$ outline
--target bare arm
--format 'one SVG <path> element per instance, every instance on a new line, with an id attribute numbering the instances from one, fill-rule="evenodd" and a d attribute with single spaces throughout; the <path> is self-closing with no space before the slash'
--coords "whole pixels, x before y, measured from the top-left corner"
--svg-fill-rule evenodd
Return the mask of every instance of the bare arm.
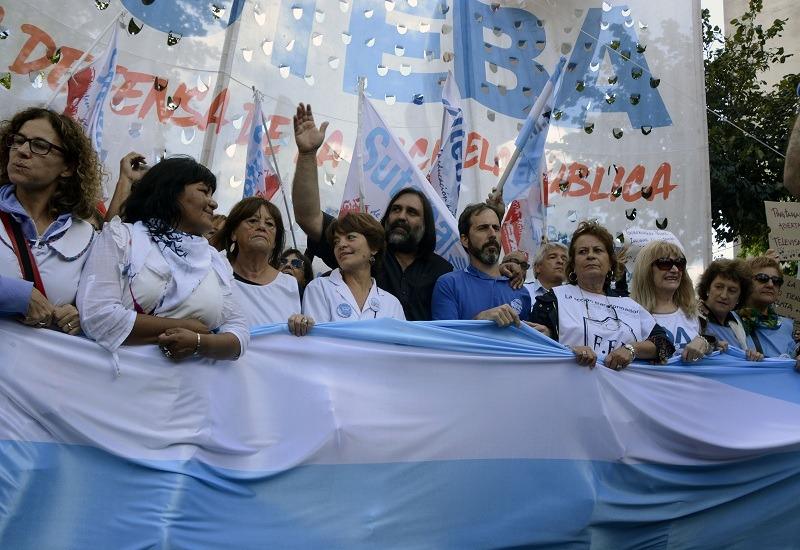
<path id="1" fill-rule="evenodd" d="M 147 170 L 147 167 L 144 156 L 136 152 L 130 152 L 120 160 L 120 165 L 119 178 L 106 214 L 105 220 L 109 221 L 115 216 L 120 215 L 122 205 L 130 194 L 131 186 L 142 177 Z"/>
<path id="2" fill-rule="evenodd" d="M 180 328 L 205 335 L 209 334 L 209 329 L 202 323 L 193 319 L 177 319 L 141 314 L 137 314 L 132 330 L 123 344 L 132 345 L 155 344 L 159 342 L 159 337 L 169 329 Z M 239 345 L 237 338 L 237 349 Z"/>
<path id="3" fill-rule="evenodd" d="M 311 105 L 299 103 L 294 119 L 295 138 L 298 149 L 298 158 L 292 186 L 292 194 L 293 210 L 298 224 L 311 240 L 319 241 L 322 235 L 323 219 L 320 203 L 316 157 L 317 151 L 322 144 L 324 140 L 328 122 L 322 123 L 318 129 L 314 121 Z"/>
<path id="4" fill-rule="evenodd" d="M 791 133 L 786 153 L 784 172 L 784 185 L 790 193 L 796 197 L 800 198 L 800 116 L 797 116 L 793 129 Z"/>

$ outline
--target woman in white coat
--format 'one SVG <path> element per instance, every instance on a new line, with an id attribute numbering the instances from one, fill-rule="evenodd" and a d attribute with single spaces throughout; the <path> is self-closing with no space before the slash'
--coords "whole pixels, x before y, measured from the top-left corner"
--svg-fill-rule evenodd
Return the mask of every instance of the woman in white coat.
<path id="1" fill-rule="evenodd" d="M 333 243 L 334 254 L 340 267 L 332 271 L 330 276 L 316 278 L 307 285 L 303 298 L 303 314 L 289 317 L 289 330 L 296 335 L 304 335 L 315 322 L 336 322 L 390 318 L 406 320 L 399 299 L 377 286 L 371 270 L 381 265 L 379 259 L 385 248 L 384 228 L 371 215 L 363 213 L 350 213 L 333 222 L 328 228 L 327 241 Z"/>

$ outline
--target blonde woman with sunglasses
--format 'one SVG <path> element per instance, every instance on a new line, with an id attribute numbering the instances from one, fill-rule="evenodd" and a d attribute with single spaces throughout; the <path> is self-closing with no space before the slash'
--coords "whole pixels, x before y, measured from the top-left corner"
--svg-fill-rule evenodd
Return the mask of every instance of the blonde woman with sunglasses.
<path id="1" fill-rule="evenodd" d="M 687 262 L 683 251 L 675 244 L 664 241 L 655 241 L 646 245 L 637 255 L 632 280 L 631 297 L 651 313 L 659 325 L 664 328 L 683 361 L 696 362 L 716 349 L 716 337 L 700 335 L 700 321 L 698 313 L 698 301 L 694 292 L 692 280 L 686 270 Z"/>

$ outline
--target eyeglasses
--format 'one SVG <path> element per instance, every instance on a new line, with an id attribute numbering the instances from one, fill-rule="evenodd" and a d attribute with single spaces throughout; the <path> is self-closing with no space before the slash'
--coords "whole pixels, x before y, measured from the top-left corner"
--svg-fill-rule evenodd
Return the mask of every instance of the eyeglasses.
<path id="1" fill-rule="evenodd" d="M 687 264 L 686 258 L 680 258 L 676 259 L 670 258 L 659 258 L 654 261 L 652 265 L 653 265 L 662 271 L 667 271 L 671 270 L 673 266 L 677 268 L 680 272 L 684 272 Z"/>
<path id="2" fill-rule="evenodd" d="M 296 269 L 301 269 L 304 265 L 304 261 L 300 259 L 296 258 L 289 260 L 285 258 L 280 260 L 280 267 L 288 265 Z"/>
<path id="3" fill-rule="evenodd" d="M 504 259 L 502 263 L 513 263 L 519 265 L 524 271 L 528 270 L 530 266 L 527 262 L 519 260 L 512 258 L 506 258 L 508 259 Z"/>
<path id="4" fill-rule="evenodd" d="M 781 287 L 784 282 L 784 278 L 781 276 L 771 276 L 765 273 L 758 273 L 753 276 L 753 279 L 760 283 L 765 284 L 771 281 L 776 287 Z"/>
<path id="5" fill-rule="evenodd" d="M 43 156 L 48 154 L 53 148 L 63 154 L 67 153 L 65 149 L 41 138 L 28 138 L 20 134 L 13 133 L 7 136 L 6 141 L 6 145 L 12 149 L 18 149 L 28 142 L 31 153 Z"/>

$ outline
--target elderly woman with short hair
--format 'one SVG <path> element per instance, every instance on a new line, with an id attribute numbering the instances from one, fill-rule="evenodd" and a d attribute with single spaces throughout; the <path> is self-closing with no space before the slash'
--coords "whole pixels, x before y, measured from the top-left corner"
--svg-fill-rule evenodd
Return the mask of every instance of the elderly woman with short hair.
<path id="1" fill-rule="evenodd" d="M 780 295 L 784 279 L 779 263 L 773 258 L 764 256 L 748 259 L 748 265 L 752 273 L 752 287 L 746 306 L 738 311 L 747 332 L 756 349 L 767 357 L 784 357 L 797 358 L 798 354 L 797 346 L 792 337 L 793 321 L 776 313 L 774 306 Z"/>
<path id="2" fill-rule="evenodd" d="M 303 315 L 290 317 L 289 330 L 296 335 L 304 335 L 315 322 L 333 322 L 390 318 L 405 320 L 404 311 L 398 299 L 376 285 L 373 273 L 381 264 L 381 255 L 386 247 L 383 227 L 374 217 L 365 213 L 349 213 L 341 218 L 334 220 L 328 228 L 326 237 L 333 245 L 334 254 L 339 267 L 333 270 L 329 276 L 315 278 L 306 288 L 303 299 Z"/>
<path id="3" fill-rule="evenodd" d="M 675 351 L 665 332 L 645 308 L 630 298 L 609 296 L 610 283 L 614 276 L 617 263 L 613 245 L 613 238 L 606 228 L 594 221 L 583 221 L 572 235 L 567 271 L 569 284 L 556 287 L 537 299 L 533 312 L 533 321 L 545 326 L 551 337 L 572 348 L 580 365 L 591 366 L 602 360 L 609 369 L 620 370 L 626 367 L 636 358 L 665 362 Z"/>

